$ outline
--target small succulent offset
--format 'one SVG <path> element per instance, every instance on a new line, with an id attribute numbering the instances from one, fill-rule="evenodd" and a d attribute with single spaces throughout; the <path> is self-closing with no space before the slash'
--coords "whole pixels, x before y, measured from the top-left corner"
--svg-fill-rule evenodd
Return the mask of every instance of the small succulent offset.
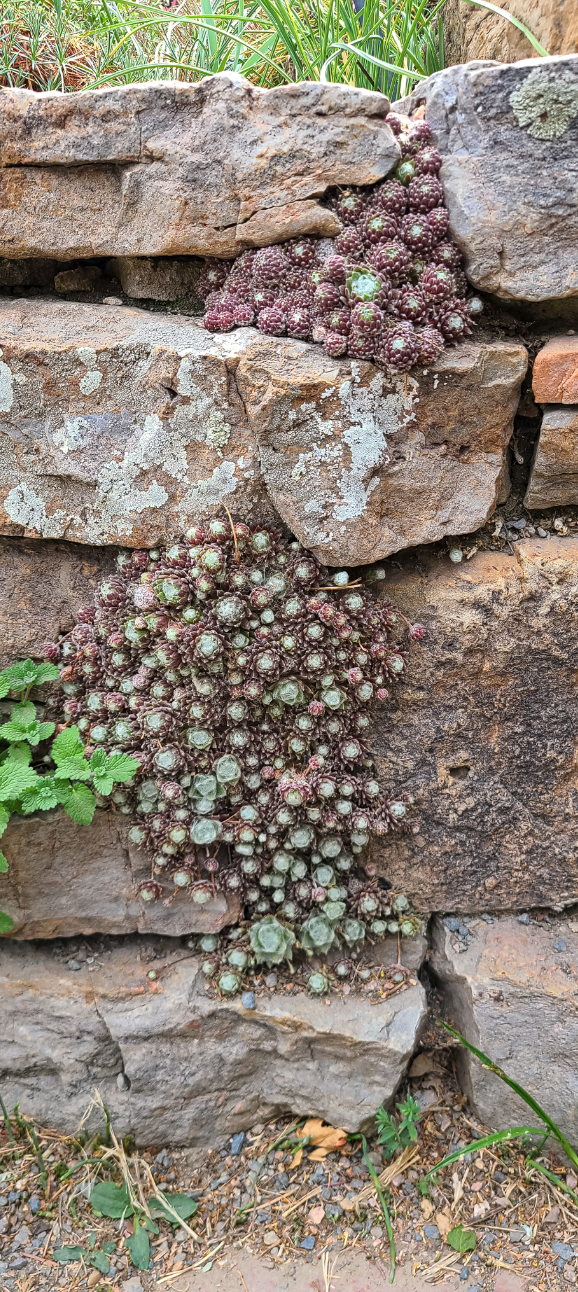
<path id="1" fill-rule="evenodd" d="M 386 117 L 401 146 L 402 158 L 391 176 L 370 189 L 340 191 L 329 201 L 343 228 L 335 240 L 300 237 L 271 247 L 244 251 L 232 262 L 207 261 L 198 289 L 206 304 L 205 327 L 214 333 L 252 324 L 267 334 L 316 341 L 333 359 L 343 356 L 372 361 L 399 373 L 434 361 L 445 348 L 468 336 L 484 305 L 479 297 L 469 297 L 459 249 L 448 237 L 449 214 L 443 205 L 443 188 L 437 176 L 443 159 L 431 142 L 431 130 L 426 121 L 412 119 L 393 112 Z"/>
<path id="2" fill-rule="evenodd" d="M 4 832 L 12 814 L 27 815 L 39 810 L 49 810 L 60 805 L 75 822 L 89 825 L 97 803 L 91 785 L 101 797 L 110 795 L 116 783 L 129 780 L 139 765 L 125 753 L 107 756 L 105 749 L 95 749 L 89 761 L 77 727 L 71 726 L 61 729 L 49 745 L 57 725 L 38 716 L 40 706 L 29 698 L 32 688 L 58 680 L 59 672 L 53 662 L 37 663 L 27 659 L 0 672 L 0 700 L 9 695 L 17 697 L 7 721 L 0 725 L 0 837 Z M 14 927 L 11 917 L 0 911 L 0 934 L 8 933 Z M 9 867 L 6 858 L 0 851 L 0 873 L 5 873 Z"/>
<path id="3" fill-rule="evenodd" d="M 384 798 L 365 744 L 372 715 L 406 671 L 408 654 L 395 640 L 406 621 L 388 600 L 372 596 L 371 583 L 385 576 L 379 567 L 351 585 L 347 571 L 330 572 L 296 542 L 288 542 L 275 526 L 214 518 L 188 530 L 183 541 L 164 548 L 119 553 L 117 572 L 100 586 L 95 607 L 85 607 L 62 648 L 48 643 L 46 653 L 60 662 L 65 714 L 86 743 L 85 756 L 113 764 L 129 755 L 136 773 L 111 796 L 117 811 L 133 818 L 129 839 L 151 852 L 152 874 L 138 889 L 145 903 L 182 893 L 201 906 L 222 889 L 239 897 L 246 923 L 228 933 L 234 946 L 223 952 L 222 941 L 209 934 L 201 941 L 205 973 L 215 978 L 222 995 L 234 995 L 248 965 L 290 962 L 296 939 L 307 953 L 325 953 L 332 946 L 358 950 L 364 938 L 416 931 L 405 897 L 387 895 L 364 856 L 371 834 L 415 830 L 409 794 Z M 421 625 L 408 626 L 410 639 L 423 637 Z"/>

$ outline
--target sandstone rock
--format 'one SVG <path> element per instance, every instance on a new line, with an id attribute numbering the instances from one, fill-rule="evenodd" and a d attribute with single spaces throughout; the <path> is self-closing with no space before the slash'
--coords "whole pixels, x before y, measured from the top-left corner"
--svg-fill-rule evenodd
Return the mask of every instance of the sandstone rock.
<path id="1" fill-rule="evenodd" d="M 328 359 L 320 345 L 265 336 L 252 328 L 211 336 L 189 318 L 75 303 L 7 301 L 0 305 L 0 421 L 7 439 L 6 464 L 0 476 L 0 531 L 90 542 L 149 546 L 182 533 L 195 516 L 210 514 L 225 501 L 241 514 L 281 515 L 300 540 L 330 564 L 359 564 L 414 544 L 476 529 L 492 512 L 502 485 L 506 451 L 527 359 L 525 347 L 508 342 L 466 343 L 448 351 L 426 372 L 390 380 L 372 364 Z"/>
<path id="2" fill-rule="evenodd" d="M 0 875 L 0 908 L 12 917 L 15 925 L 10 937 L 21 939 L 66 937 L 78 934 L 150 932 L 176 936 L 192 933 L 218 931 L 227 924 L 236 922 L 239 914 L 238 899 L 221 894 L 202 907 L 186 899 L 167 908 L 160 902 L 146 906 L 136 895 L 136 887 L 142 880 L 150 878 L 150 857 L 128 842 L 129 819 L 117 813 L 97 811 L 90 827 L 77 825 L 59 809 L 24 818 L 13 817 L 3 836 L 2 847 L 9 865 L 8 873 Z"/>
<path id="3" fill-rule="evenodd" d="M 55 92 L 37 94 L 24 90 L 0 90 L 0 254 L 8 257 L 53 255 L 62 260 L 91 256 L 214 255 L 231 258 L 241 246 L 272 242 L 306 232 L 318 233 L 320 220 L 330 221 L 314 200 L 334 185 L 372 184 L 389 173 L 399 156 L 399 147 L 384 120 L 390 105 L 384 95 L 341 85 L 304 83 L 262 90 L 234 73 L 225 73 L 194 83 L 148 83 L 61 96 Z"/>
<path id="4" fill-rule="evenodd" d="M 58 267 L 58 262 L 54 260 L 40 259 L 10 259 L 0 258 L 0 286 L 31 286 L 46 287 L 52 284 Z"/>
<path id="5" fill-rule="evenodd" d="M 41 657 L 43 643 L 71 630 L 75 623 L 78 609 L 83 605 L 92 603 L 95 587 L 114 567 L 114 551 L 109 548 L 89 548 L 64 542 L 41 542 L 22 539 L 0 538 L 0 564 L 2 591 L 0 599 L 0 669 L 20 659 Z"/>
<path id="6" fill-rule="evenodd" d="M 96 266 L 86 265 L 74 269 L 62 271 L 56 274 L 54 281 L 55 290 L 60 293 L 79 291 L 94 291 L 101 278 L 101 270 Z"/>
<path id="7" fill-rule="evenodd" d="M 578 502 L 578 406 L 547 406 L 544 411 L 538 442 L 525 498 L 525 504 L 529 509 L 568 505 Z"/>
<path id="8" fill-rule="evenodd" d="M 122 542 L 147 546 L 182 533 L 196 515 L 210 513 L 235 494 L 235 509 L 245 514 L 257 505 L 264 514 L 273 514 L 258 474 L 257 448 L 228 364 L 227 339 L 216 341 L 190 319 L 130 309 L 69 303 L 13 300 L 0 303 L 0 344 L 4 350 L 0 370 L 0 417 L 7 453 L 0 488 L 2 531 L 102 544 Z M 244 332 L 234 334 L 234 345 L 241 350 L 254 339 Z"/>
<path id="9" fill-rule="evenodd" d="M 261 466 L 268 491 L 283 518 L 305 545 L 330 564 L 370 562 L 405 547 L 476 529 L 493 512 L 501 489 L 505 457 L 527 359 L 523 346 L 504 342 L 489 344 L 466 343 L 446 351 L 427 371 L 389 380 L 371 364 L 329 360 L 318 347 L 259 339 L 242 358 L 236 373 L 237 383 L 260 447 Z"/>
<path id="10" fill-rule="evenodd" d="M 572 1144 L 578 1142 L 578 1014 L 576 1008 L 576 965 L 578 958 L 578 937 L 574 924 L 563 920 L 522 925 L 514 918 L 503 918 L 490 925 L 479 922 L 471 930 L 466 951 L 457 951 L 458 939 L 437 919 L 434 928 L 434 951 L 429 965 L 443 992 L 445 1016 L 466 1038 L 522 1085 L 560 1126 Z M 508 1087 L 465 1050 L 459 1050 L 462 1084 L 482 1122 L 496 1129 L 526 1125 L 540 1127 L 533 1113 Z"/>
<path id="11" fill-rule="evenodd" d="M 449 0 L 444 7 L 444 43 L 447 66 L 482 59 L 510 63 L 535 57 L 535 51 L 530 41 L 511 22 L 497 14 L 475 8 L 462 0 Z M 503 0 L 501 8 L 525 24 L 550 55 L 578 53 L 578 12 L 572 0 Z"/>
<path id="12" fill-rule="evenodd" d="M 196 296 L 196 287 L 203 262 L 195 257 L 179 258 L 119 257 L 109 263 L 109 267 L 118 278 L 126 295 L 136 299 L 149 299 L 159 301 L 173 301 Z M 197 297 L 200 313 L 204 307 L 202 301 Z"/>
<path id="13" fill-rule="evenodd" d="M 71 974 L 45 949 L 4 941 L 0 948 L 0 979 L 3 1001 L 3 1043 L 0 1056 L 0 1077 L 5 1102 L 20 1100 L 22 1110 L 57 1128 L 74 1132 L 96 1084 L 109 1111 L 117 1134 L 132 1133 L 138 1145 L 156 1143 L 214 1147 L 233 1133 L 286 1112 L 319 1116 L 353 1131 L 368 1123 L 379 1104 L 392 1098 L 413 1051 L 425 1013 L 425 993 L 420 984 L 377 1006 L 355 996 L 329 1006 L 305 994 L 257 997 L 257 1009 L 249 1014 L 239 1003 L 214 1000 L 205 987 L 196 957 L 179 958 L 162 977 L 160 987 L 150 984 L 137 954 L 144 944 L 135 937 L 97 957 L 98 969 Z M 130 1082 L 130 1089 L 119 1091 L 115 1079 L 123 1071 Z"/>
<path id="14" fill-rule="evenodd" d="M 578 265 L 575 250 L 578 233 L 578 57 L 570 55 L 551 58 L 530 59 L 510 65 L 475 62 L 436 73 L 402 104 L 405 112 L 426 101 L 426 116 L 443 157 L 441 176 L 452 236 L 464 253 L 467 274 L 473 285 L 506 300 L 536 301 L 578 296 Z"/>
<path id="15" fill-rule="evenodd" d="M 538 353 L 535 360 L 532 376 L 534 397 L 537 403 L 550 403 L 573 404 L 578 403 L 578 336 L 565 335 L 552 338 Z"/>
<path id="16" fill-rule="evenodd" d="M 404 891 L 421 911 L 471 911 L 520 910 L 539 905 L 567 905 L 578 901 L 578 836 L 573 800 L 575 746 L 578 588 L 578 539 L 521 540 L 512 554 L 482 551 L 455 567 L 440 550 L 400 558 L 382 586 L 410 620 L 422 622 L 428 631 L 424 642 L 412 644 L 407 682 L 376 726 L 373 741 L 380 781 L 389 794 L 406 789 L 415 795 L 419 836 L 386 836 L 372 855 L 396 891 Z"/>

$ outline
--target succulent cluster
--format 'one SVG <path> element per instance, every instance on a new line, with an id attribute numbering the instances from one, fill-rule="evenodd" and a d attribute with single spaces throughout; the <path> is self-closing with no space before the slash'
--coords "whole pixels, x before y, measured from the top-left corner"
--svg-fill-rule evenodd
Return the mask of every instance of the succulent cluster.
<path id="1" fill-rule="evenodd" d="M 325 953 L 332 947 L 358 948 L 367 933 L 378 939 L 389 930 L 415 931 L 405 896 L 392 899 L 363 856 L 372 833 L 412 828 L 407 794 L 388 801 L 381 793 L 365 743 L 372 713 L 406 669 L 407 653 L 393 642 L 402 618 L 391 604 L 342 572 L 330 572 L 296 542 L 287 542 L 275 527 L 214 519 L 188 530 L 183 541 L 163 549 L 120 552 L 117 572 L 101 584 L 94 606 L 80 610 L 77 625 L 63 643 L 45 645 L 47 658 L 60 664 L 66 719 L 73 721 L 91 750 L 130 754 L 139 766 L 131 781 L 111 793 L 116 811 L 134 817 L 129 839 L 152 853 L 152 877 L 139 886 L 143 902 L 172 897 L 182 890 L 201 906 L 222 889 L 238 895 L 247 922 L 226 961 L 232 974 L 254 961 L 271 964 L 290 959 L 295 937 L 307 952 Z M 410 637 L 422 637 L 420 625 L 410 628 Z"/>
<path id="2" fill-rule="evenodd" d="M 445 348 L 470 334 L 472 322 L 484 307 L 479 297 L 466 298 L 468 288 L 458 248 L 447 237 L 449 216 L 443 205 L 443 189 L 438 177 L 442 157 L 430 141 L 432 133 L 427 122 L 389 113 L 387 118 L 403 150 L 393 176 L 370 189 L 342 191 L 329 201 L 342 224 L 342 231 L 334 240 L 303 237 L 257 250 L 247 250 L 231 263 L 207 260 L 198 288 L 206 304 L 205 327 L 212 332 L 228 331 L 236 327 L 256 325 L 263 333 L 319 342 L 331 357 L 345 356 L 374 361 L 396 371 L 406 371 L 416 364 L 430 364 Z"/>

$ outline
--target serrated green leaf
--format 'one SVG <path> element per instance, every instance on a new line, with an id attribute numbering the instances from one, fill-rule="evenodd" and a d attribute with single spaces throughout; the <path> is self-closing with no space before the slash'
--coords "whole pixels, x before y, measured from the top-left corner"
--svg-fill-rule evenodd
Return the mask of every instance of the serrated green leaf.
<path id="1" fill-rule="evenodd" d="M 32 753 L 28 742 L 12 743 L 7 753 L 5 761 L 9 761 L 22 764 L 27 767 L 32 759 Z"/>
<path id="2" fill-rule="evenodd" d="M 9 742 L 20 742 L 24 740 L 29 740 L 29 733 L 34 734 L 34 730 L 40 725 L 35 722 L 26 726 L 22 723 L 9 721 L 0 726 L 0 738 Z"/>
<path id="3" fill-rule="evenodd" d="M 96 805 L 94 796 L 88 786 L 81 783 L 73 786 L 70 782 L 61 782 L 63 788 L 58 790 L 58 798 L 65 811 L 74 821 L 80 824 L 91 824 Z M 55 781 L 55 789 L 59 783 Z"/>
<path id="4" fill-rule="evenodd" d="M 4 912 L 0 911 L 0 934 L 5 934 L 10 932 L 14 927 L 14 922 L 11 917 Z"/>
<path id="5" fill-rule="evenodd" d="M 37 667 L 31 659 L 9 666 L 0 673 L 0 698 L 4 697 L 9 691 L 23 691 L 36 682 Z"/>
<path id="6" fill-rule="evenodd" d="M 113 778 L 114 783 L 123 782 L 131 778 L 139 770 L 139 763 L 127 754 L 114 754 L 107 758 L 106 767 L 106 773 Z"/>
<path id="7" fill-rule="evenodd" d="M 35 786 L 38 780 L 37 774 L 29 767 L 22 764 L 10 761 L 3 763 L 0 769 L 0 801 L 4 802 L 11 799 L 18 798 L 27 789 Z"/>
<path id="8" fill-rule="evenodd" d="M 106 767 L 107 761 L 107 755 L 103 749 L 100 748 L 95 750 L 90 760 L 90 767 L 93 774 L 96 772 L 103 772 Z"/>
<path id="9" fill-rule="evenodd" d="M 104 796 L 108 796 L 112 791 L 114 787 L 114 780 L 105 773 L 96 772 L 93 777 L 95 789 Z"/>
<path id="10" fill-rule="evenodd" d="M 40 783 L 34 788 L 24 791 L 21 797 L 21 805 L 23 814 L 28 815 L 33 812 L 39 810 L 50 810 L 58 805 L 59 799 L 54 791 L 54 782 L 51 777 L 40 778 Z"/>
<path id="11" fill-rule="evenodd" d="M 457 1252 L 461 1254 L 474 1250 L 476 1246 L 476 1233 L 472 1230 L 465 1230 L 461 1225 L 452 1229 L 447 1236 L 447 1243 Z"/>
<path id="12" fill-rule="evenodd" d="M 198 1210 L 198 1204 L 196 1200 L 185 1194 L 173 1193 L 167 1195 L 166 1201 L 181 1220 L 186 1220 Z M 174 1226 L 178 1223 L 165 1204 L 157 1196 L 148 1204 L 152 1216 L 169 1220 Z"/>
<path id="13" fill-rule="evenodd" d="M 54 1260 L 60 1263 L 67 1263 L 72 1261 L 79 1260 L 86 1254 L 86 1250 L 79 1246 L 64 1246 L 61 1248 L 53 1250 L 52 1256 Z"/>
<path id="14" fill-rule="evenodd" d="M 11 813 L 0 803 L 0 838 L 5 830 L 8 824 L 10 817 Z"/>
<path id="15" fill-rule="evenodd" d="M 78 727 L 74 725 L 59 733 L 53 743 L 51 751 L 54 760 L 58 766 L 64 758 L 82 757 L 84 751 L 84 747 L 79 735 Z"/>
<path id="16" fill-rule="evenodd" d="M 87 1264 L 96 1268 L 104 1275 L 108 1275 L 110 1268 L 110 1263 L 107 1257 L 103 1251 L 94 1250 L 88 1258 Z"/>
<path id="17" fill-rule="evenodd" d="M 59 677 L 59 668 L 47 661 L 36 665 L 36 674 L 35 685 L 41 685 L 49 681 L 56 681 Z"/>
<path id="18" fill-rule="evenodd" d="M 4 854 L 0 850 L 0 874 L 8 872 L 8 862 Z"/>
<path id="19" fill-rule="evenodd" d="M 90 779 L 90 766 L 85 758 L 78 756 L 59 758 L 57 769 L 55 773 L 55 780 L 69 779 L 75 781 L 86 781 Z"/>
<path id="20" fill-rule="evenodd" d="M 10 722 L 20 723 L 26 726 L 32 724 L 36 719 L 36 706 L 30 701 L 14 704 L 11 710 L 10 717 Z"/>
<path id="21" fill-rule="evenodd" d="M 108 1217 L 116 1219 L 131 1216 L 134 1211 L 126 1185 L 117 1186 L 110 1182 L 102 1182 L 95 1185 L 88 1199 L 93 1209 Z"/>
<path id="22" fill-rule="evenodd" d="M 125 1241 L 131 1257 L 132 1263 L 137 1269 L 144 1270 L 148 1270 L 150 1261 L 150 1241 L 147 1233 L 144 1228 L 139 1226 L 137 1221 L 135 1221 L 135 1232 L 131 1237 L 127 1237 Z"/>

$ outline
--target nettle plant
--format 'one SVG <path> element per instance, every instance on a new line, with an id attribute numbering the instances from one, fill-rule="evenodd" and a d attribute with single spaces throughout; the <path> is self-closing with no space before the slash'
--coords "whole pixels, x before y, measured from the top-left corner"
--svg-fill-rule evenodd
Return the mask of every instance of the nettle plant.
<path id="1" fill-rule="evenodd" d="M 449 214 L 443 203 L 443 188 L 438 176 L 443 158 L 432 144 L 429 123 L 392 112 L 386 118 L 401 146 L 402 156 L 392 175 L 370 189 L 349 189 L 337 192 L 329 201 L 343 228 L 335 240 L 303 237 L 260 249 L 245 250 L 232 262 L 207 260 L 197 288 L 206 305 L 204 324 L 210 332 L 226 332 L 240 326 L 255 325 L 264 333 L 322 343 L 327 355 L 373 361 L 394 372 L 406 372 L 415 365 L 429 365 L 449 346 L 468 336 L 484 305 L 479 297 L 471 295 L 459 249 L 448 236 Z"/>
<path id="2" fill-rule="evenodd" d="M 89 758 L 76 726 L 60 725 L 57 735 L 55 722 L 42 720 L 43 705 L 29 699 L 32 689 L 57 680 L 61 674 L 52 662 L 36 663 L 29 659 L 6 668 L 0 674 L 0 701 L 7 696 L 16 697 L 6 721 L 0 725 L 0 837 L 4 832 L 12 815 L 25 816 L 39 810 L 48 810 L 60 805 L 76 823 L 90 824 L 96 805 L 95 791 L 101 797 L 110 795 L 116 783 L 128 780 L 138 768 L 138 763 L 124 752 L 108 756 L 103 748 L 93 749 Z M 0 911 L 0 933 L 9 933 L 13 927 L 13 919 Z M 0 873 L 6 873 L 9 867 L 5 855 L 0 851 Z"/>
<path id="3" fill-rule="evenodd" d="M 417 829 L 410 816 L 412 798 L 405 793 L 392 800 L 383 797 L 365 744 L 372 713 L 406 671 L 407 652 L 394 643 L 403 619 L 393 605 L 344 572 L 330 572 L 296 542 L 288 542 L 275 527 L 214 518 L 170 547 L 119 553 L 118 572 L 101 584 L 95 606 L 81 609 L 77 626 L 61 645 L 46 643 L 45 654 L 59 664 L 65 714 L 81 735 L 90 758 L 131 756 L 138 767 L 130 782 L 111 794 L 115 810 L 134 818 L 128 837 L 151 853 L 151 877 L 138 886 L 142 902 L 173 901 L 180 891 L 202 906 L 223 890 L 239 897 L 243 921 L 223 939 L 208 934 L 199 942 L 207 957 L 203 968 L 226 995 L 236 992 L 249 965 L 289 963 L 295 946 L 325 956 L 331 948 L 345 950 L 342 975 L 367 936 L 379 938 L 389 931 L 411 935 L 417 926 L 405 896 L 390 894 L 366 856 L 371 833 Z M 384 577 L 384 570 L 373 569 L 365 582 Z M 424 636 L 421 626 L 409 626 L 411 638 Z"/>

